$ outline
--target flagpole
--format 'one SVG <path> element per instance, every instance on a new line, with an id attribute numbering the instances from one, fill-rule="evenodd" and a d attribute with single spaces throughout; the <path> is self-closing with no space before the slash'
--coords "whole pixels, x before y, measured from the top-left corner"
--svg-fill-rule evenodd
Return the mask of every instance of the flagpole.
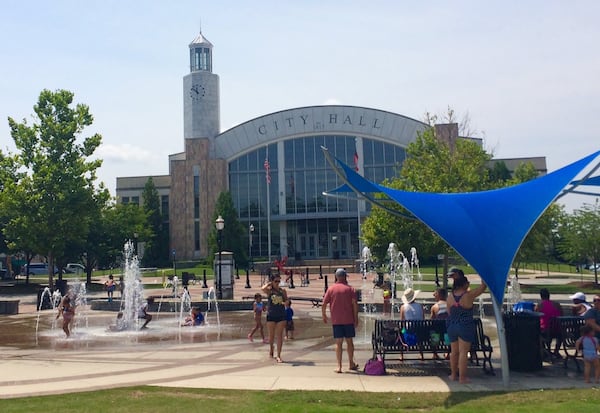
<path id="1" fill-rule="evenodd" d="M 359 258 L 362 251 L 361 229 L 360 204 L 361 198 L 355 193 L 357 202 L 357 213 L 358 235 L 358 248 Z M 354 158 L 355 170 L 358 174 L 360 172 L 359 163 L 358 147 L 359 145 L 358 139 L 355 139 L 355 149 Z M 362 151 L 362 144 L 361 149 Z"/>
<path id="2" fill-rule="evenodd" d="M 268 158 L 268 144 L 266 150 L 266 158 L 265 162 L 266 176 L 267 202 L 267 220 L 268 242 L 268 249 L 269 265 L 272 261 L 271 260 L 271 223 L 270 200 L 270 185 L 271 181 L 270 172 L 270 166 Z"/>

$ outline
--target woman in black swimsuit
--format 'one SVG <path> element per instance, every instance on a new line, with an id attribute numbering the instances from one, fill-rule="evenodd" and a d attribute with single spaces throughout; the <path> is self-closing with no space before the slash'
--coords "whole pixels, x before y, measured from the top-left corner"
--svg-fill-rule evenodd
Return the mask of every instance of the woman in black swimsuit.
<path id="1" fill-rule="evenodd" d="M 286 323 L 285 303 L 288 299 L 286 291 L 280 287 L 280 276 L 277 275 L 272 278 L 273 279 L 262 287 L 262 291 L 267 295 L 268 302 L 267 317 L 267 326 L 269 334 L 270 357 L 273 357 L 274 353 L 274 341 L 277 340 L 277 355 L 276 359 L 278 363 L 282 363 L 281 354 L 283 339 L 283 334 Z"/>

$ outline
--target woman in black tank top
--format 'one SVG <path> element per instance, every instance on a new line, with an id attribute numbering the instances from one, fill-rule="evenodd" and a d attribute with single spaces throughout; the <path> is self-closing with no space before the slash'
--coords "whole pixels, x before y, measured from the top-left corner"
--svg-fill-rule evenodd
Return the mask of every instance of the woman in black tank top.
<path id="1" fill-rule="evenodd" d="M 285 290 L 280 287 L 280 278 L 277 274 L 273 279 L 262 287 L 262 291 L 267 295 L 268 302 L 267 315 L 267 326 L 269 334 L 270 357 L 273 357 L 274 353 L 274 342 L 277 341 L 277 354 L 276 359 L 278 363 L 282 363 L 281 354 L 283 339 L 283 334 L 286 323 L 285 304 L 284 304 L 287 300 L 287 294 Z"/>

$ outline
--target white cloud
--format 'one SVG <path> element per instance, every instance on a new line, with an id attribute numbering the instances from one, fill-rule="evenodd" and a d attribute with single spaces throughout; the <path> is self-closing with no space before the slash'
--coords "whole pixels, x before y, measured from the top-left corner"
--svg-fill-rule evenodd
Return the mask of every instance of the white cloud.
<path id="1" fill-rule="evenodd" d="M 158 156 L 158 154 L 150 152 L 138 146 L 127 144 L 104 144 L 99 147 L 95 153 L 98 157 L 107 161 L 126 161 L 130 162 L 161 161 L 165 161 L 164 156 Z"/>

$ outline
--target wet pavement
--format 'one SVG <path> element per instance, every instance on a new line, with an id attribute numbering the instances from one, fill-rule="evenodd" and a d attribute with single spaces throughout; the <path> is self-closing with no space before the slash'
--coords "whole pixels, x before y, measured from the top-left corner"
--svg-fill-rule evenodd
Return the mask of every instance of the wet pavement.
<path id="1" fill-rule="evenodd" d="M 470 365 L 469 372 L 472 382 L 465 386 L 449 380 L 447 362 L 428 359 L 400 361 L 390 358 L 387 363 L 388 374 L 384 376 L 368 376 L 361 372 L 346 370 L 341 374 L 335 374 L 335 352 L 329 326 L 321 323 L 321 309 L 306 301 L 294 301 L 296 330 L 295 339 L 284 342 L 282 357 L 284 362 L 279 364 L 269 357 L 267 345 L 260 342 L 258 332 L 254 342 L 249 342 L 246 335 L 253 325 L 251 311 L 221 312 L 218 320 L 214 311 L 207 315 L 208 325 L 200 327 L 179 327 L 180 315 L 174 312 L 157 314 L 147 330 L 115 333 L 106 331 L 115 319 L 115 312 L 83 310 L 78 312 L 78 323 L 71 338 L 66 338 L 56 321 L 54 310 L 35 311 L 36 297 L 20 297 L 19 315 L 1 315 L 0 354 L 2 373 L 0 380 L 0 398 L 6 398 L 93 390 L 135 385 L 152 385 L 168 387 L 268 390 L 346 390 L 376 392 L 421 392 L 484 391 L 507 390 L 502 381 L 495 325 L 491 316 L 484 319 L 485 332 L 492 337 L 494 348 L 493 360 L 496 376 L 485 375 L 481 366 Z M 589 387 L 572 363 L 566 369 L 561 362 L 554 364 L 544 363 L 543 369 L 533 372 L 510 372 L 509 390 Z M 370 337 L 374 315 L 362 314 L 356 338 L 356 360 L 362 366 L 372 355 Z M 309 286 L 288 290 L 289 296 L 306 297 L 320 297 L 324 290 L 324 281 L 313 275 Z M 254 275 L 251 279 L 252 288 L 245 289 L 245 276 L 236 283 L 234 298 L 239 299 L 259 291 L 260 278 Z M 202 289 L 199 284 L 190 286 L 191 297 L 202 297 Z M 360 275 L 353 274 L 349 281 L 357 287 L 362 283 Z M 153 289 L 146 293 L 169 295 L 169 290 Z M 90 299 L 105 300 L 104 294 L 94 294 Z"/>

